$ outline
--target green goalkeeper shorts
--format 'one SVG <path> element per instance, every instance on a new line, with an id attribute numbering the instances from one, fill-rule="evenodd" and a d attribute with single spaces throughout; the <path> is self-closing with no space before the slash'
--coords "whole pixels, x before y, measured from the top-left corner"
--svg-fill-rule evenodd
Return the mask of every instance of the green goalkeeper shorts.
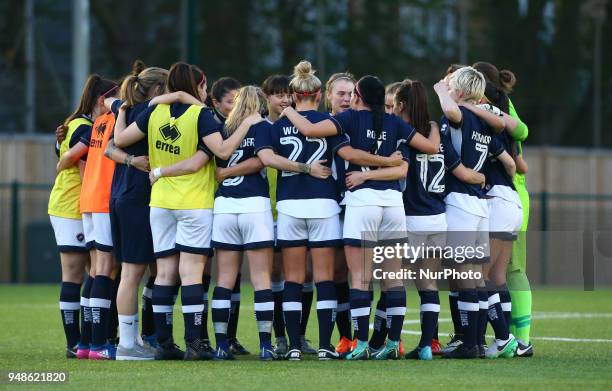
<path id="1" fill-rule="evenodd" d="M 528 225 L 530 205 L 529 194 L 526 188 L 526 179 L 524 175 L 517 173 L 514 178 L 514 184 L 518 193 L 522 205 L 523 215 L 523 222 L 517 239 L 513 244 L 512 258 L 507 271 L 511 272 L 515 271 L 526 272 L 527 251 L 526 234 Z"/>

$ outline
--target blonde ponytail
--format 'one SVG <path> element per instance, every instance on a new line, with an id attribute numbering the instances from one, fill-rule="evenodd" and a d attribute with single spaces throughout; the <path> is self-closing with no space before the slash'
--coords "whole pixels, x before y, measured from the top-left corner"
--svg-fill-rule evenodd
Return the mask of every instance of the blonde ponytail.
<path id="1" fill-rule="evenodd" d="M 312 69 L 310 61 L 302 60 L 294 67 L 294 71 L 290 86 L 292 90 L 296 95 L 298 101 L 303 99 L 314 100 L 321 89 L 322 83 L 315 75 L 316 71 Z"/>

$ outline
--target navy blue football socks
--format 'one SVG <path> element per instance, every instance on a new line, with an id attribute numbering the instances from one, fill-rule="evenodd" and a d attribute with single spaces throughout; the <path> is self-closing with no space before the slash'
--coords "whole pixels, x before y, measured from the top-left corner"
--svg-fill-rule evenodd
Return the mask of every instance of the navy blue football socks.
<path id="1" fill-rule="evenodd" d="M 431 346 L 432 341 L 435 337 L 435 332 L 437 328 L 440 309 L 440 303 L 438 291 L 434 290 L 425 290 L 419 291 L 420 301 L 421 336 L 419 343 L 419 347 L 422 348 L 426 346 Z"/>
<path id="2" fill-rule="evenodd" d="M 227 339 L 228 335 L 228 324 L 230 319 L 231 303 L 232 290 L 218 286 L 214 288 L 211 307 L 211 313 L 217 347 L 227 351 L 228 349 L 228 343 Z"/>
<path id="3" fill-rule="evenodd" d="M 349 300 L 350 288 L 348 282 L 340 282 L 335 284 L 338 305 L 337 303 L 336 325 L 341 338 L 344 337 L 352 341 L 352 333 L 350 315 L 350 304 Z"/>
<path id="4" fill-rule="evenodd" d="M 380 349 L 384 343 L 387 336 L 387 324 L 386 301 L 386 292 L 381 291 L 379 299 L 377 303 L 374 321 L 374 326 L 372 335 L 369 342 L 369 346 L 375 349 Z"/>
<path id="5" fill-rule="evenodd" d="M 107 344 L 109 312 L 111 305 L 111 297 L 113 284 L 113 280 L 109 277 L 101 275 L 97 275 L 94 279 L 91 289 L 91 293 L 89 303 L 91 313 L 92 335 L 92 350 L 98 350 L 104 347 Z"/>
<path id="6" fill-rule="evenodd" d="M 390 288 L 386 293 L 386 312 L 388 335 L 389 340 L 397 342 L 400 340 L 404 320 L 406 311 L 406 292 L 403 286 Z"/>
<path id="7" fill-rule="evenodd" d="M 317 315 L 319 330 L 319 347 L 325 349 L 329 349 L 331 345 L 331 336 L 333 332 L 337 302 L 334 281 L 324 281 L 316 283 L 317 297 Z"/>
<path id="8" fill-rule="evenodd" d="M 209 340 L 208 328 L 207 327 L 208 323 L 209 301 L 209 296 L 208 292 L 210 287 L 211 277 L 210 275 L 204 274 L 203 277 L 203 301 L 204 307 L 202 315 L 202 325 L 201 340 Z"/>
<path id="9" fill-rule="evenodd" d="M 276 339 L 277 338 L 285 338 L 285 328 L 283 312 L 283 301 L 284 281 L 277 281 L 279 282 L 272 281 L 271 285 L 274 302 L 274 313 L 273 326 Z"/>
<path id="10" fill-rule="evenodd" d="M 260 347 L 271 348 L 271 340 L 272 326 L 274 314 L 274 301 L 271 289 L 266 289 L 262 290 L 254 291 L 254 308 L 260 342 Z"/>
<path id="11" fill-rule="evenodd" d="M 486 345 L 486 332 L 488 320 L 488 308 L 489 310 L 488 301 L 488 293 L 486 287 L 479 287 L 478 290 L 479 308 L 478 331 L 477 343 L 480 345 Z"/>
<path id="12" fill-rule="evenodd" d="M 302 336 L 305 336 L 312 305 L 314 293 L 314 282 L 303 283 L 302 294 L 302 316 L 300 324 L 300 332 Z"/>
<path id="13" fill-rule="evenodd" d="M 84 348 L 88 348 L 91 343 L 92 328 L 91 319 L 91 310 L 89 305 L 89 301 L 94 278 L 88 275 L 82 287 L 81 300 L 80 302 L 81 306 L 81 328 L 80 339 L 79 344 Z"/>
<path id="14" fill-rule="evenodd" d="M 286 281 L 284 286 L 283 299 L 283 310 L 284 318 L 291 349 L 301 349 L 301 327 L 302 305 L 302 284 L 294 282 Z"/>
<path id="15" fill-rule="evenodd" d="M 191 285 L 183 285 L 181 288 L 181 295 L 182 309 L 185 329 L 184 334 L 184 340 L 188 343 L 200 338 L 202 326 L 202 313 L 204 308 L 203 301 L 203 289 L 202 284 L 195 284 Z"/>
<path id="16" fill-rule="evenodd" d="M 152 294 L 152 301 L 156 335 L 158 343 L 163 344 L 172 338 L 173 330 L 173 308 L 176 286 L 167 286 L 154 284 Z"/>
<path id="17" fill-rule="evenodd" d="M 238 273 L 232 292 L 231 299 L 231 307 L 230 316 L 228 324 L 228 330 L 227 335 L 230 342 L 236 339 L 237 332 L 237 328 L 239 317 L 241 294 L 240 285 L 241 287 L 241 273 Z"/>
<path id="18" fill-rule="evenodd" d="M 354 335 L 359 341 L 366 342 L 368 341 L 369 327 L 370 305 L 371 302 L 370 297 L 370 292 L 356 289 L 350 289 L 350 295 L 351 315 L 354 331 Z"/>
<path id="19" fill-rule="evenodd" d="M 80 336 L 79 326 L 80 300 L 80 292 L 81 284 L 66 282 L 62 282 L 59 301 L 61 316 L 68 348 L 71 349 L 79 342 Z"/>
<path id="20" fill-rule="evenodd" d="M 460 290 L 457 303 L 462 333 L 462 340 L 465 348 L 470 349 L 474 347 L 477 343 L 479 308 L 478 292 L 474 289 L 468 290 Z"/>
<path id="21" fill-rule="evenodd" d="M 148 337 L 153 335 L 155 331 L 154 319 L 152 303 L 152 291 L 155 279 L 155 277 L 149 277 L 146 283 L 142 293 L 142 306 L 141 311 L 142 333 L 143 335 Z"/>

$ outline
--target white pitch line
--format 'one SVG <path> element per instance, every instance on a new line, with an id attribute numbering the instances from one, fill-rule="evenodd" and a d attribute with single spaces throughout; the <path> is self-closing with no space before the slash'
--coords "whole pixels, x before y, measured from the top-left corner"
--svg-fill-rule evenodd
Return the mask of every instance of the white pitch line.
<path id="1" fill-rule="evenodd" d="M 563 319 L 581 319 L 604 318 L 612 318 L 612 313 L 583 313 L 561 312 L 536 312 L 532 314 L 532 319 L 544 319 L 548 320 Z M 421 320 L 414 320 L 410 319 L 403 321 L 405 325 L 419 324 Z M 453 319 L 447 318 L 441 318 L 437 321 L 442 322 L 448 322 Z"/>
<path id="2" fill-rule="evenodd" d="M 552 337 L 530 337 L 530 339 L 549 341 L 570 342 L 596 343 L 612 343 L 612 339 L 590 339 L 574 338 Z"/>
<path id="3" fill-rule="evenodd" d="M 406 325 L 418 325 L 420 324 L 420 320 L 416 319 L 415 320 L 409 319 L 411 320 L 405 320 L 403 324 Z M 438 320 L 439 324 L 441 322 L 449 322 L 453 320 L 450 318 L 439 318 Z"/>
<path id="4" fill-rule="evenodd" d="M 612 343 L 612 339 L 591 339 L 575 338 L 553 337 L 530 337 L 530 339 L 535 340 L 551 341 L 560 342 L 566 342 L 587 343 Z M 421 332 L 417 331 L 407 330 L 402 330 L 402 334 L 412 335 L 416 335 L 420 336 Z M 494 336 L 492 336 L 486 336 L 490 338 Z"/>
<path id="5" fill-rule="evenodd" d="M 21 303 L 3 303 L 5 304 L 0 304 L 0 308 L 10 307 L 13 308 L 27 308 L 25 309 L 32 308 L 54 308 L 59 309 L 59 303 L 49 304 L 41 304 Z"/>
<path id="6" fill-rule="evenodd" d="M 568 312 L 536 312 L 532 314 L 532 318 L 537 319 L 570 319 L 593 318 L 612 318 L 612 313 L 590 313 Z M 584 338 L 547 337 L 531 337 L 531 339 L 536 340 L 559 342 L 590 343 L 612 343 L 612 339 L 592 338 L 594 339 Z M 420 320 L 414 319 L 409 319 L 404 321 L 404 325 L 416 325 L 420 324 Z M 406 330 L 402 330 L 402 334 L 411 335 L 421 335 L 421 331 Z M 450 318 L 439 318 L 438 323 L 447 323 L 453 320 Z M 370 329 L 373 329 L 373 322 L 370 326 Z"/>
<path id="7" fill-rule="evenodd" d="M 595 318 L 612 318 L 612 313 L 591 313 L 569 312 L 536 312 L 532 314 L 532 318 L 537 319 L 572 319 Z"/>

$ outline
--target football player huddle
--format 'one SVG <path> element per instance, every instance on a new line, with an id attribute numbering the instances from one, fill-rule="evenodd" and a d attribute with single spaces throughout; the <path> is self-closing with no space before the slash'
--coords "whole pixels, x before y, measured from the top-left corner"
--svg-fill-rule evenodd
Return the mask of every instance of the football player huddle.
<path id="1" fill-rule="evenodd" d="M 208 87 L 207 75 L 195 65 L 177 61 L 168 70 L 135 62 L 131 73 L 118 83 L 93 74 L 87 80 L 79 106 L 56 131 L 57 174 L 48 209 L 62 263 L 60 310 L 67 343 L 66 357 L 95 360 L 231 360 L 250 353 L 237 339 L 243 261 L 248 262 L 261 360 L 301 360 L 304 354 L 317 354 L 319 360 L 415 359 L 431 361 L 434 355 L 455 359 L 532 356 L 529 338 L 531 295 L 525 271 L 525 238 L 529 209 L 521 144 L 527 137 L 527 126 L 520 120 L 508 96 L 516 80 L 511 72 L 482 61 L 469 66 L 453 65 L 433 88 L 444 116 L 438 122 L 430 117 L 427 87 L 419 80 L 407 79 L 384 86 L 379 77 L 334 73 L 324 85 L 308 60 L 297 63 L 291 76 L 271 75 L 258 87 L 225 76 Z M 406 313 L 406 279 L 376 277 L 402 274 L 407 267 L 420 297 L 421 338 L 413 349 L 405 352 L 401 337 Z M 454 249 L 471 247 L 485 250 L 454 257 L 425 251 L 409 259 L 397 255 L 373 263 L 375 248 L 402 244 Z M 440 288 L 447 288 L 454 331 L 446 347 L 439 343 Z M 173 338 L 174 306 L 179 293 L 184 325 L 184 349 Z M 318 329 L 318 350 L 305 336 L 315 291 Z M 381 289 L 370 334 L 375 285 Z M 137 291 L 146 274 L 140 314 Z M 484 340 L 488 323 L 493 327 L 494 340 Z M 441 287 L 439 275 L 470 276 L 445 280 Z M 215 286 L 209 300 L 213 261 Z M 215 344 L 208 335 L 209 311 Z M 336 327 L 341 340 L 334 344 L 331 337 Z"/>

